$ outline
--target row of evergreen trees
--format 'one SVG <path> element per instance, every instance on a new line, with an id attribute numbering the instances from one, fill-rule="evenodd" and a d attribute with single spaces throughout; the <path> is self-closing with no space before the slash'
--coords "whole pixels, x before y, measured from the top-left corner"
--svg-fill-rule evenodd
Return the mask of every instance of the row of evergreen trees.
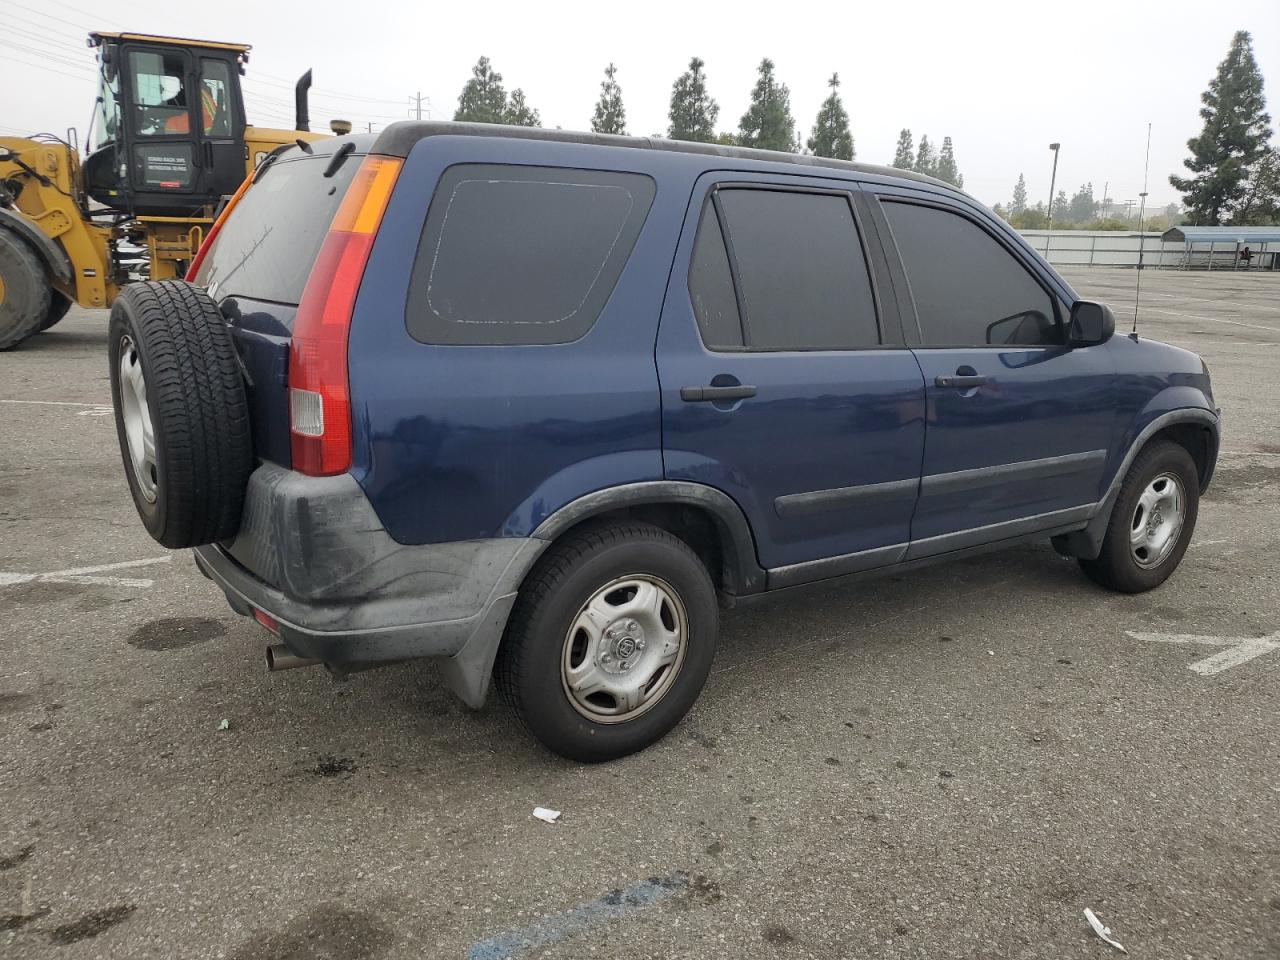
<path id="1" fill-rule="evenodd" d="M 951 137 L 945 136 L 941 148 L 936 155 L 927 135 L 922 135 L 918 148 L 914 148 L 911 129 L 904 128 L 900 132 L 894 159 L 892 165 L 896 168 L 923 173 L 963 188 L 964 179 L 957 169 Z"/>
<path id="2" fill-rule="evenodd" d="M 767 58 L 761 60 L 749 107 L 739 120 L 737 133 L 716 131 L 720 106 L 708 92 L 704 60 L 694 57 L 672 86 L 667 135 L 672 139 L 714 143 L 811 154 L 829 158 L 853 160 L 856 152 L 848 114 L 839 95 L 840 78 L 834 73 L 829 80 L 830 93 L 819 109 L 810 138 L 801 142 L 791 110 L 789 87 L 777 79 L 774 62 Z M 488 57 L 480 57 L 460 96 L 454 120 L 539 126 L 539 113 L 528 105 L 520 88 L 506 94 L 501 74 L 494 71 Z M 590 126 L 594 132 L 620 134 L 627 133 L 626 114 L 615 64 L 608 64 Z M 957 169 L 950 137 L 945 138 L 941 151 L 935 159 L 927 137 L 922 137 L 918 154 L 912 154 L 909 131 L 904 130 L 910 159 L 906 166 L 962 186 L 964 180 Z"/>

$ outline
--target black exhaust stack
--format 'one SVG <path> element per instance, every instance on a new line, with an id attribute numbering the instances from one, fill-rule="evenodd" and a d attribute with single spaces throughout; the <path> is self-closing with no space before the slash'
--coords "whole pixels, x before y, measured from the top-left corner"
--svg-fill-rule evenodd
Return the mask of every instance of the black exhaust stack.
<path id="1" fill-rule="evenodd" d="M 308 92 L 312 82 L 312 72 L 309 68 L 299 79 L 295 88 L 295 112 L 296 120 L 295 127 L 297 131 L 308 132 L 309 128 Z"/>

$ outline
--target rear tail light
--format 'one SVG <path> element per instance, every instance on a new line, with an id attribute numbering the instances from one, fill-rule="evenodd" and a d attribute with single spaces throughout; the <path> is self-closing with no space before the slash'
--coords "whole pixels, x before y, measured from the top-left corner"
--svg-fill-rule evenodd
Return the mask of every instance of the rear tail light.
<path id="1" fill-rule="evenodd" d="M 253 181 L 253 176 L 251 175 L 244 180 L 218 216 L 200 246 L 185 275 L 185 281 L 194 282 L 197 273 L 222 226 L 233 208 L 238 202 Z"/>
<path id="2" fill-rule="evenodd" d="M 334 217 L 304 289 L 294 323 L 289 362 L 292 468 L 313 476 L 340 474 L 349 468 L 351 457 L 351 421 L 347 369 L 347 344 L 352 311 L 372 244 L 402 163 L 401 159 L 370 155 L 364 159 Z"/>

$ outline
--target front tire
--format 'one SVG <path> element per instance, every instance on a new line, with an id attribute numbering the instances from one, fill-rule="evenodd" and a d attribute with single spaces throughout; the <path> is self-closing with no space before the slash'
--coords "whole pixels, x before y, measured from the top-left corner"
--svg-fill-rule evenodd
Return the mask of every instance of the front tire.
<path id="1" fill-rule="evenodd" d="M 710 671 L 719 628 L 715 589 L 705 566 L 684 542 L 654 525 L 633 522 L 591 527 L 550 548 L 527 579 L 514 608 L 495 669 L 498 689 L 528 730 L 552 751 L 573 761 L 596 762 L 615 759 L 646 748 L 669 732 L 692 707 Z"/>
<path id="2" fill-rule="evenodd" d="M 1099 556 L 1095 559 L 1081 559 L 1080 564 L 1086 575 L 1098 584 L 1120 592 L 1135 593 L 1151 590 L 1164 582 L 1178 566 L 1191 540 L 1198 515 L 1199 479 L 1195 464 L 1186 449 L 1172 442 L 1158 442 L 1141 451 L 1123 482 L 1115 503 Z"/>
<path id="3" fill-rule="evenodd" d="M 51 290 L 40 260 L 24 240 L 8 229 L 0 229 L 0 350 L 8 350 L 37 333 L 50 310 Z"/>

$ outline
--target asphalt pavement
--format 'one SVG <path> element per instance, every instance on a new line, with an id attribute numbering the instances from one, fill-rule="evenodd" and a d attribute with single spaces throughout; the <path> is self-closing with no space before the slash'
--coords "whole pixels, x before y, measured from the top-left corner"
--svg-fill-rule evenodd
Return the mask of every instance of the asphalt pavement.
<path id="1" fill-rule="evenodd" d="M 691 715 L 661 744 L 623 761 L 589 768 L 555 758 L 527 737 L 500 702 L 473 714 L 441 688 L 433 664 L 402 665 L 334 681 L 320 668 L 268 675 L 261 660 L 267 634 L 233 613 L 184 552 L 169 553 L 147 538 L 128 498 L 109 408 L 105 312 L 74 310 L 57 328 L 0 357 L 0 954 L 7 958 L 226 958 L 230 960 L 446 958 L 1099 958 L 1114 955 L 1082 917 L 1090 907 L 1134 957 L 1233 960 L 1280 957 L 1280 288 L 1280 274 L 1146 272 L 1139 332 L 1202 352 L 1224 413 L 1223 453 L 1184 564 L 1164 587 L 1139 597 L 1105 593 L 1044 543 L 883 579 L 789 594 L 726 613 L 714 673 Z M 1136 272 L 1098 268 L 1068 273 L 1083 294 L 1110 300 L 1128 329 Z M 564 812 L 554 825 L 530 816 L 539 804 Z"/>

